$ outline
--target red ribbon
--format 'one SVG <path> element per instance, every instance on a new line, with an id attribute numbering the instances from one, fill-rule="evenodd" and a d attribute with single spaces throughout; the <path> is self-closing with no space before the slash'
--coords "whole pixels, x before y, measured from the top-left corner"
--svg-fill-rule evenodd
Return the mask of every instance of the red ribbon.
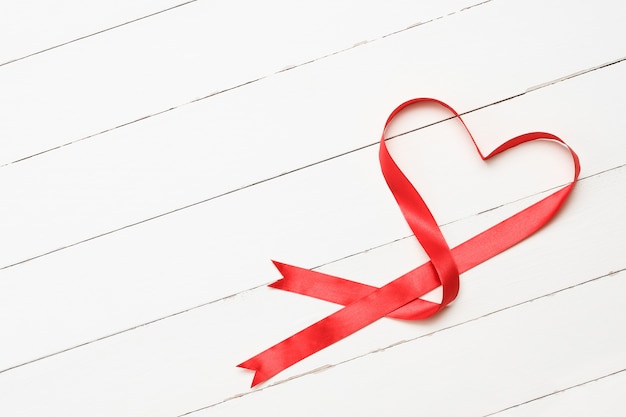
<path id="1" fill-rule="evenodd" d="M 394 318 L 410 320 L 422 319 L 432 316 L 455 299 L 459 290 L 459 275 L 516 244 L 537 231 L 553 217 L 568 197 L 580 173 L 579 159 L 574 151 L 557 136 L 543 132 L 534 132 L 521 135 L 509 140 L 484 157 L 460 115 L 448 105 L 438 100 L 429 98 L 418 98 L 403 103 L 394 110 L 387 119 L 380 142 L 379 158 L 382 172 L 389 187 L 413 233 L 430 257 L 430 261 L 379 288 L 290 265 L 273 262 L 284 277 L 269 286 L 340 304 L 345 307 L 242 363 L 237 366 L 255 371 L 252 387 L 265 381 L 288 367 L 385 316 Z M 393 118 L 408 106 L 424 102 L 438 104 L 449 110 L 464 126 L 481 158 L 485 160 L 523 143 L 535 140 L 551 140 L 560 143 L 570 152 L 574 165 L 574 178 L 569 184 L 545 198 L 450 250 L 430 211 L 420 195 L 396 164 L 389 153 L 385 141 L 385 130 Z M 433 303 L 419 298 L 441 285 L 443 290 L 442 303 Z"/>

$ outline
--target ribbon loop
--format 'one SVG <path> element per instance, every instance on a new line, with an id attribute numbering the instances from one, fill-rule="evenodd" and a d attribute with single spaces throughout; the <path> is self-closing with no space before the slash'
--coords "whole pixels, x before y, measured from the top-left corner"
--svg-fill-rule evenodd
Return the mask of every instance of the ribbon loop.
<path id="1" fill-rule="evenodd" d="M 431 260 L 443 289 L 442 301 L 439 308 L 443 308 L 455 299 L 459 290 L 459 273 L 447 243 L 436 221 L 421 196 L 397 165 L 391 156 L 386 145 L 385 134 L 386 129 L 396 115 L 408 106 L 419 103 L 423 99 L 417 99 L 403 103 L 393 111 L 387 121 L 380 141 L 379 158 L 382 173 L 404 217 L 413 233 L 420 243 Z"/>
<path id="2" fill-rule="evenodd" d="M 379 158 L 383 175 L 407 223 L 430 258 L 427 262 L 379 288 L 318 272 L 273 261 L 283 278 L 273 283 L 271 287 L 317 298 L 345 306 L 341 309 L 242 363 L 237 366 L 255 371 L 252 387 L 259 384 L 299 361 L 351 334 L 383 317 L 411 320 L 423 319 L 431 316 L 454 300 L 459 290 L 459 275 L 520 242 L 541 228 L 554 216 L 570 194 L 580 174 L 580 162 L 575 152 L 557 136 L 543 132 L 533 132 L 521 135 L 507 141 L 486 156 L 482 154 L 475 141 L 461 117 L 452 107 L 436 99 L 418 98 L 403 103 L 392 112 L 387 120 L 380 143 Z M 385 142 L 385 129 L 397 114 L 408 106 L 425 102 L 437 104 L 449 110 L 463 125 L 481 158 L 486 160 L 516 146 L 535 140 L 551 140 L 562 144 L 570 153 L 574 167 L 573 180 L 566 186 L 452 249 L 448 246 L 435 219 L 420 195 L 403 173 L 390 155 Z M 443 290 L 442 303 L 433 303 L 419 298 L 441 285 Z"/>

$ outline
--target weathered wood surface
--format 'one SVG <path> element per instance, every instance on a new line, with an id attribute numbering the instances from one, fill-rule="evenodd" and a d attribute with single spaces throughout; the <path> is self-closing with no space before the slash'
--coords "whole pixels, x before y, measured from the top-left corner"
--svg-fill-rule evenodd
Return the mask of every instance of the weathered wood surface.
<path id="1" fill-rule="evenodd" d="M 621 113 L 626 104 L 626 7 L 620 2 L 417 2 L 317 2 L 302 6 L 280 1 L 215 3 L 206 1 L 113 2 L 91 7 L 77 1 L 55 8 L 35 0 L 3 5 L 0 54 L 0 191 L 0 335 L 0 415 L 206 416 L 211 415 L 381 415 L 623 415 L 626 360 L 625 254 L 626 121 Z M 487 152 L 511 137 L 531 130 L 558 134 L 579 153 L 582 164 L 581 180 L 561 214 L 535 236 L 461 276 L 461 295 L 446 311 L 424 322 L 410 323 L 384 319 L 296 365 L 255 389 L 248 389 L 253 374 L 234 365 L 336 310 L 337 306 L 264 287 L 279 276 L 270 258 L 380 285 L 427 260 L 398 211 L 378 168 L 376 143 L 387 114 L 400 102 L 419 95 L 440 98 L 461 111 L 480 148 Z M 484 164 L 456 120 L 433 124 L 449 115 L 429 108 L 405 113 L 391 128 L 390 150 L 427 201 L 452 247 L 531 203 L 572 177 L 571 161 L 560 145 L 531 143 Z"/>

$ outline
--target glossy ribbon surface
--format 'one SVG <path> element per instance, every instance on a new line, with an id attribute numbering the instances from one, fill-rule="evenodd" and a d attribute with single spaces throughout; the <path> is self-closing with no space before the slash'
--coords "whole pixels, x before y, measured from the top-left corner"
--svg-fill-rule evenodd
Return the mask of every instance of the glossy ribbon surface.
<path id="1" fill-rule="evenodd" d="M 439 100 L 428 98 L 418 98 L 403 103 L 394 110 L 388 118 L 380 141 L 379 158 L 383 175 L 407 223 L 431 260 L 379 288 L 310 270 L 281 263 L 273 262 L 284 277 L 269 286 L 346 306 L 237 366 L 255 371 L 252 387 L 265 381 L 288 367 L 385 316 L 399 319 L 414 320 L 430 317 L 454 300 L 459 290 L 459 275 L 516 244 L 537 231 L 553 217 L 568 197 L 580 173 L 579 159 L 573 150 L 558 137 L 550 133 L 538 132 L 527 133 L 508 140 L 486 156 L 482 154 L 458 112 Z M 420 195 L 399 168 L 389 153 L 385 141 L 385 130 L 394 117 L 406 107 L 421 103 L 439 104 L 451 112 L 463 125 L 481 158 L 485 160 L 523 143 L 538 140 L 551 140 L 562 144 L 572 157 L 574 170 L 573 180 L 562 188 L 523 210 L 450 250 L 430 210 Z M 443 292 L 441 303 L 434 303 L 419 298 L 440 286 Z"/>

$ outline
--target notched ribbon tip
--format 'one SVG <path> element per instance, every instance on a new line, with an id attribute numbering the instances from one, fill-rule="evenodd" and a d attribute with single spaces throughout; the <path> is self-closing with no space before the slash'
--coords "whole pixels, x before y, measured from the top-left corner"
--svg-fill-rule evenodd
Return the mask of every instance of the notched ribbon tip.
<path id="1" fill-rule="evenodd" d="M 254 372 L 254 376 L 250 387 L 253 388 L 257 385 L 265 381 L 271 377 L 268 375 L 264 375 L 257 365 L 251 364 L 252 360 L 248 360 L 236 366 L 239 368 L 249 370 Z"/>
<path id="2" fill-rule="evenodd" d="M 271 260 L 271 261 L 281 274 L 282 276 L 281 278 L 275 281 L 268 285 L 268 286 L 272 288 L 281 289 L 286 277 L 284 271 L 284 267 L 288 266 L 287 265 L 283 263 L 273 260 Z"/>

